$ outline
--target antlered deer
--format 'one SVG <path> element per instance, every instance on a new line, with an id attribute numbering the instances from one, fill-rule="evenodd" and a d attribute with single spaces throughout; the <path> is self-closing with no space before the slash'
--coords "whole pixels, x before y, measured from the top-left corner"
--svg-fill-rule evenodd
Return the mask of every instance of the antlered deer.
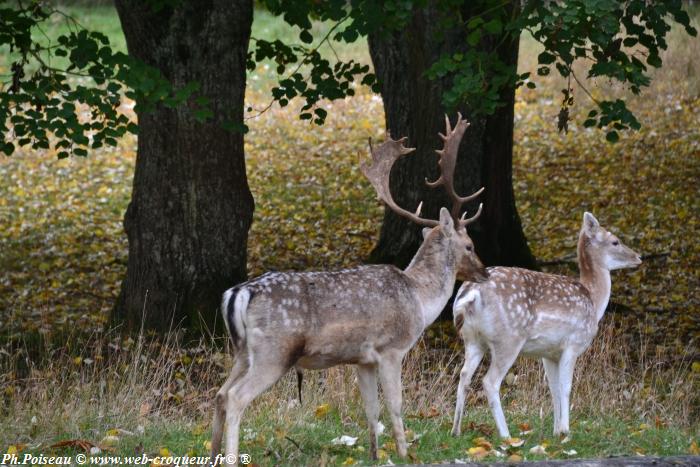
<path id="1" fill-rule="evenodd" d="M 477 283 L 465 282 L 457 293 L 453 309 L 455 325 L 465 343 L 465 363 L 461 370 L 452 434 L 459 435 L 466 390 L 485 351 L 490 351 L 491 364 L 483 380 L 483 385 L 500 437 L 509 437 L 509 432 L 501 406 L 499 395 L 501 382 L 519 354 L 542 358 L 553 402 L 554 435 L 565 434 L 569 432 L 569 401 L 574 367 L 577 357 L 587 349 L 595 335 L 609 300 L 611 288 L 610 270 L 633 267 L 641 264 L 640 256 L 622 243 L 618 238 L 600 226 L 594 215 L 585 212 L 577 249 L 580 275 L 578 279 L 515 268 L 501 267 L 487 268 L 488 280 Z"/>
<path id="2" fill-rule="evenodd" d="M 369 426 L 371 456 L 376 460 L 379 407 L 377 392 L 377 372 L 381 381 L 392 421 L 398 454 L 405 458 L 407 450 L 401 413 L 402 396 L 401 365 L 403 358 L 425 329 L 436 319 L 451 296 L 456 279 L 484 278 L 484 268 L 474 251 L 465 227 L 479 216 L 481 209 L 471 218 L 459 217 L 462 205 L 476 197 L 481 190 L 468 197 L 460 197 L 455 193 L 453 179 L 458 146 L 468 124 L 460 115 L 454 130 L 446 117 L 447 132 L 442 137 L 445 146 L 440 152 L 441 177 L 429 186 L 444 186 L 453 204 L 452 214 L 442 207 L 438 221 L 420 217 L 420 204 L 414 214 L 401 208 L 393 201 L 389 188 L 390 169 L 397 159 L 414 150 L 403 146 L 405 138 L 395 141 L 390 139 L 377 147 L 370 146 L 372 161 L 361 167 L 382 201 L 393 211 L 426 227 L 422 244 L 409 266 L 403 271 L 391 265 L 364 266 L 332 272 L 301 272 L 269 273 L 225 291 L 221 309 L 237 355 L 232 372 L 216 396 L 212 441 L 212 458 L 220 452 L 224 420 L 227 424 L 226 451 L 229 460 L 238 454 L 239 426 L 243 411 L 252 400 L 282 377 L 290 368 L 321 369 L 342 364 L 354 364 Z"/>

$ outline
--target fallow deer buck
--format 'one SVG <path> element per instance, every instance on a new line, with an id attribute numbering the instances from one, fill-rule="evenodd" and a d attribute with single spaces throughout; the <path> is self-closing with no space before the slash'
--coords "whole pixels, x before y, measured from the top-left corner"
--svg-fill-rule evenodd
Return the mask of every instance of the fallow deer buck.
<path id="1" fill-rule="evenodd" d="M 453 308 L 454 322 L 465 344 L 465 362 L 461 370 L 452 433 L 459 436 L 466 390 L 485 351 L 490 351 L 491 363 L 482 382 L 500 437 L 510 437 L 500 401 L 499 390 L 503 379 L 519 354 L 542 359 L 553 402 L 554 435 L 568 434 L 569 428 L 569 398 L 576 359 L 588 348 L 595 335 L 609 300 L 611 289 L 610 270 L 633 267 L 641 264 L 640 256 L 621 242 L 617 237 L 601 227 L 593 215 L 585 212 L 577 249 L 580 276 L 578 280 L 572 278 L 510 267 L 487 267 L 488 280 L 477 283 L 465 282 L 458 291 Z"/>
<path id="2" fill-rule="evenodd" d="M 277 381 L 291 368 L 320 369 L 342 364 L 354 364 L 369 426 L 371 458 L 377 458 L 377 430 L 379 411 L 377 380 L 378 372 L 391 417 L 398 455 L 405 458 L 407 449 L 401 413 L 402 396 L 401 367 L 403 358 L 422 333 L 438 316 L 452 294 L 457 275 L 462 279 L 484 277 L 484 268 L 474 251 L 465 227 L 479 216 L 481 209 L 471 218 L 459 217 L 462 205 L 476 197 L 481 190 L 468 197 L 460 197 L 454 191 L 453 178 L 459 143 L 469 123 L 460 117 L 452 130 L 448 118 L 443 150 L 439 151 L 442 176 L 429 186 L 444 186 L 453 204 L 452 215 L 442 207 L 438 221 L 420 217 L 421 206 L 413 213 L 400 208 L 393 200 L 389 188 L 390 170 L 397 159 L 415 149 L 402 146 L 406 138 L 396 141 L 390 139 L 377 147 L 370 146 L 372 161 L 361 165 L 362 171 L 374 187 L 381 201 L 398 214 L 426 227 L 423 242 L 409 266 L 403 271 L 391 265 L 372 265 L 330 272 L 302 272 L 268 273 L 226 291 L 223 297 L 222 312 L 236 353 L 233 370 L 216 397 L 212 439 L 212 459 L 220 452 L 224 420 L 227 424 L 226 451 L 228 460 L 238 455 L 239 425 L 243 411 L 252 400 Z"/>

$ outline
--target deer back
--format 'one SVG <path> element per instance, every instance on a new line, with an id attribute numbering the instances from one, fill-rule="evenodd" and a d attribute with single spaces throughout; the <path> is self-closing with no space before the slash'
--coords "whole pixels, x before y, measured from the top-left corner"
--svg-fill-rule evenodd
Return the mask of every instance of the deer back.
<path id="1" fill-rule="evenodd" d="M 597 321 L 589 291 L 577 279 L 517 268 L 493 267 L 487 269 L 489 280 L 480 283 L 464 282 L 455 299 L 454 312 L 456 326 L 472 340 L 476 339 L 488 344 L 505 341 L 515 336 L 526 340 L 522 353 L 540 356 L 547 356 L 570 345 L 586 347 L 597 333 Z"/>
<path id="2" fill-rule="evenodd" d="M 338 364 L 365 362 L 373 351 L 381 352 L 386 347 L 409 348 L 423 331 L 423 317 L 415 311 L 421 307 L 411 289 L 411 284 L 402 271 L 392 266 L 380 265 L 325 272 L 290 272 L 270 273 L 238 286 L 235 295 L 231 294 L 225 306 L 227 323 L 232 335 L 238 335 L 246 346 L 287 345 L 303 367 L 322 368 Z M 245 309 L 236 306 L 240 294 L 249 295 Z"/>

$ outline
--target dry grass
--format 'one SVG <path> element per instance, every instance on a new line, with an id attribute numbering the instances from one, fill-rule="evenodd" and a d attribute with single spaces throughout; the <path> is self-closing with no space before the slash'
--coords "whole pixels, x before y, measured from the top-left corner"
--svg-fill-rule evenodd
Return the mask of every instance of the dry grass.
<path id="1" fill-rule="evenodd" d="M 119 446 L 117 451 L 132 455 L 137 440 L 147 452 L 156 453 L 163 445 L 175 452 L 188 449 L 204 454 L 209 437 L 212 396 L 225 377 L 232 360 L 211 341 L 183 349 L 173 334 L 164 343 L 142 338 L 135 341 L 99 340 L 85 347 L 80 361 L 61 349 L 51 351 L 42 363 L 33 363 L 21 348 L 11 355 L 3 354 L 0 371 L 5 402 L 0 424 L 14 429 L 0 431 L 0 447 L 24 442 L 29 450 L 44 452 L 57 440 L 79 438 L 98 442 L 115 427 L 135 434 Z M 692 437 L 699 435 L 700 378 L 688 369 L 688 362 L 672 360 L 668 355 L 642 348 L 632 352 L 618 342 L 621 337 L 610 319 L 577 365 L 572 400 L 572 431 L 578 431 L 604 417 L 612 417 L 628 428 L 618 435 L 627 436 L 642 424 L 664 430 L 666 426 Z M 330 439 L 344 432 L 366 439 L 364 416 L 353 369 L 346 366 L 305 374 L 303 405 L 296 402 L 296 380 L 292 372 L 257 399 L 245 413 L 243 449 L 273 452 L 287 461 L 317 459 L 327 450 L 316 437 Z M 432 337 L 447 344 L 439 347 L 423 338 L 407 357 L 404 366 L 404 411 L 407 427 L 448 438 L 459 369 L 462 363 L 462 350 L 451 329 L 441 324 L 431 328 Z M 551 433 L 550 400 L 540 362 L 522 359 L 515 365 L 501 391 L 507 418 L 511 424 L 524 422 L 537 427 L 538 440 Z M 465 423 L 490 436 L 493 426 L 479 383 L 487 365 L 481 364 L 467 402 Z M 315 415 L 316 408 L 327 404 L 331 414 L 320 418 Z M 304 454 L 288 441 L 288 437 L 307 447 Z"/>

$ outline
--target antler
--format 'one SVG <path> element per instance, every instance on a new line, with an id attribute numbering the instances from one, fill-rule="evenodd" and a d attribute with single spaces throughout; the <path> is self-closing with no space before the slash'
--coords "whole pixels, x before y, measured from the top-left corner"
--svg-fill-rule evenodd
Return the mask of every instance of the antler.
<path id="1" fill-rule="evenodd" d="M 462 138 L 466 130 L 470 124 L 458 112 L 458 120 L 453 130 L 447 115 L 445 116 L 446 126 L 446 130 L 445 134 L 439 133 L 444 142 L 443 150 L 435 150 L 440 157 L 439 164 L 441 171 L 440 177 L 435 182 L 429 182 L 426 177 L 426 182 L 429 187 L 434 188 L 442 185 L 445 189 L 452 203 L 451 213 L 454 221 L 463 227 L 475 221 L 480 215 L 482 211 L 481 203 L 476 214 L 466 220 L 466 212 L 459 218 L 459 214 L 464 204 L 474 199 L 483 192 L 484 188 L 481 188 L 471 195 L 464 197 L 459 196 L 456 192 L 454 186 L 454 174 L 459 146 Z"/>
<path id="2" fill-rule="evenodd" d="M 404 210 L 395 203 L 390 192 L 389 183 L 390 172 L 393 165 L 400 157 L 415 150 L 415 148 L 406 148 L 403 144 L 407 138 L 405 137 L 399 140 L 393 140 L 389 137 L 387 141 L 373 149 L 371 138 L 369 142 L 372 161 L 360 163 L 361 170 L 374 187 L 380 200 L 396 213 L 421 225 L 432 227 L 438 225 L 438 221 L 420 217 L 422 201 L 414 213 Z M 477 213 L 470 218 L 466 218 L 466 212 L 459 218 L 459 214 L 464 204 L 476 198 L 484 189 L 483 187 L 470 196 L 460 197 L 454 190 L 454 175 L 459 145 L 469 124 L 459 113 L 456 126 L 453 130 L 446 115 L 446 135 L 439 133 L 444 142 L 444 149 L 435 151 L 440 155 L 439 165 L 441 170 L 441 176 L 434 182 L 429 182 L 426 178 L 426 184 L 432 188 L 443 185 L 452 203 L 451 215 L 456 225 L 464 227 L 473 222 L 480 216 L 483 207 L 480 203 Z"/>
<path id="3" fill-rule="evenodd" d="M 420 213 L 422 206 L 422 201 L 419 205 L 415 213 L 407 211 L 397 205 L 394 201 L 391 194 L 389 186 L 389 178 L 391 169 L 396 160 L 402 156 L 415 150 L 415 148 L 406 148 L 403 144 L 407 138 L 405 137 L 398 140 L 393 140 L 389 137 L 387 141 L 383 143 L 376 148 L 372 147 L 371 137 L 369 142 L 372 158 L 371 162 L 366 161 L 360 164 L 360 169 L 374 187 L 380 200 L 384 202 L 388 207 L 398 214 L 424 226 L 433 227 L 438 225 L 438 221 L 420 217 Z"/>

